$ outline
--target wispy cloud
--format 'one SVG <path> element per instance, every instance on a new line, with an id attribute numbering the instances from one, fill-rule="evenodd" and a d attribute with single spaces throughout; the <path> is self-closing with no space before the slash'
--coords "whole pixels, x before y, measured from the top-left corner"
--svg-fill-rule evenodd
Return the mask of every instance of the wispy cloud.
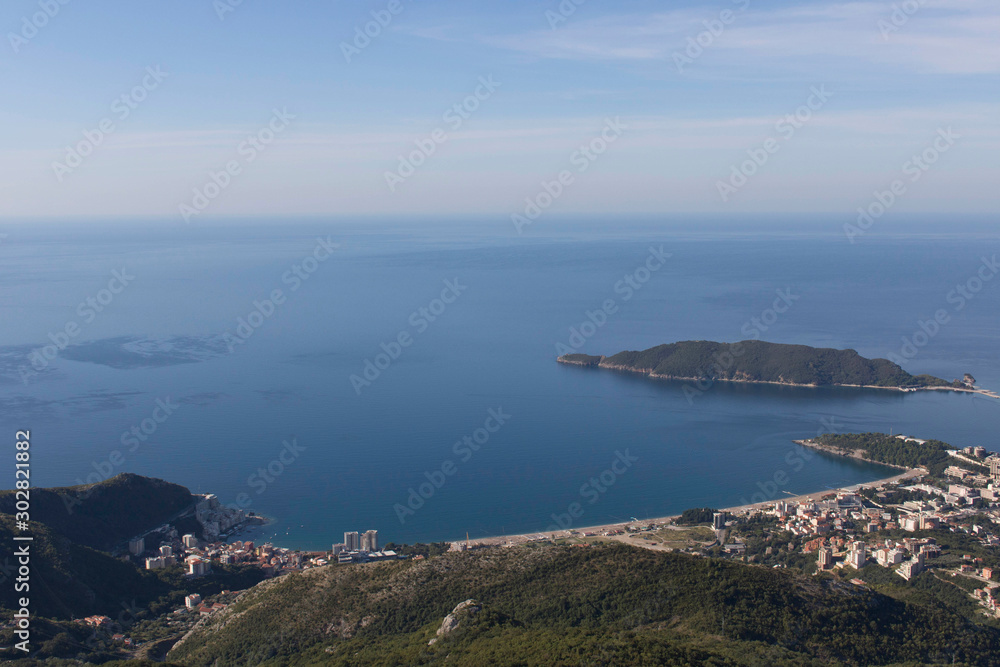
<path id="1" fill-rule="evenodd" d="M 835 3 L 764 10 L 752 5 L 744 12 L 735 12 L 735 18 L 710 46 L 717 65 L 751 71 L 766 66 L 772 74 L 802 65 L 802 61 L 843 69 L 845 64 L 890 66 L 909 71 L 948 74 L 1000 73 L 1000 3 L 972 0 L 953 2 L 924 2 L 917 11 L 893 22 L 894 5 L 880 2 Z M 688 39 L 706 30 L 704 22 L 716 19 L 721 9 L 707 7 L 646 14 L 617 15 L 573 22 L 554 30 L 541 29 L 522 33 L 471 37 L 492 46 L 539 58 L 597 61 L 670 61 L 673 54 L 686 48 Z M 441 28 L 434 32 L 424 31 L 419 35 L 431 39 L 457 39 Z M 880 28 L 880 20 L 897 29 L 887 31 Z"/>

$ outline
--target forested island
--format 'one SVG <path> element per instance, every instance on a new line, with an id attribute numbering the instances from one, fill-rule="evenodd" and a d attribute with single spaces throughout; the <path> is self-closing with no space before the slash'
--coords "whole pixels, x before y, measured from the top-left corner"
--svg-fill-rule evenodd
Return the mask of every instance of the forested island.
<path id="1" fill-rule="evenodd" d="M 661 345 L 642 351 L 623 351 L 609 357 L 580 354 L 567 354 L 557 358 L 560 363 L 639 373 L 653 378 L 768 383 L 805 386 L 851 386 L 889 388 L 904 390 L 931 389 L 945 389 L 972 391 L 974 387 L 967 379 L 950 381 L 929 375 L 912 375 L 888 359 L 867 359 L 854 350 L 842 350 L 748 340 L 736 343 L 723 343 L 708 341 L 687 341 Z"/>

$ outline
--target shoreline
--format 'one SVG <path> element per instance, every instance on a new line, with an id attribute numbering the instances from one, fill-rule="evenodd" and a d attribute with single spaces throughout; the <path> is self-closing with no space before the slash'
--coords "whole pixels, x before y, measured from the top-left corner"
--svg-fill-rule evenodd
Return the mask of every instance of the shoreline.
<path id="1" fill-rule="evenodd" d="M 553 532 L 547 531 L 522 534 L 515 534 L 469 539 L 468 544 L 471 549 L 477 546 L 515 546 L 537 541 L 556 539 L 570 535 L 570 531 L 598 533 L 613 530 L 621 530 L 625 526 L 631 526 L 669 523 L 681 516 L 679 515 L 651 518 L 639 521 L 630 521 L 588 526 L 573 526 Z M 792 496 L 776 497 L 761 502 L 717 509 L 717 511 L 733 514 L 743 514 L 755 509 L 762 509 L 778 502 L 815 502 L 825 496 L 842 492 L 855 492 L 860 488 L 879 486 L 900 482 L 925 475 L 926 471 L 919 469 L 911 469 L 885 464 L 878 464 L 899 469 L 904 472 L 889 477 L 842 487 L 811 492 Z M 453 546 L 465 544 L 465 540 L 445 540 Z"/>
<path id="2" fill-rule="evenodd" d="M 651 369 L 637 369 L 616 365 L 603 365 L 605 357 L 601 357 L 601 361 L 597 363 L 569 360 L 559 357 L 556 362 L 568 365 L 636 374 L 652 379 L 692 382 L 724 382 L 740 384 L 751 384 L 772 385 L 803 388 L 816 388 L 833 387 L 878 389 L 896 391 L 903 393 L 914 393 L 920 391 L 949 391 L 959 393 L 979 394 L 991 398 L 1000 399 L 1000 393 L 980 388 L 962 388 L 946 386 L 909 387 L 845 384 L 829 384 L 825 385 L 759 380 L 749 380 L 729 378 L 707 378 L 660 375 L 653 373 Z"/>

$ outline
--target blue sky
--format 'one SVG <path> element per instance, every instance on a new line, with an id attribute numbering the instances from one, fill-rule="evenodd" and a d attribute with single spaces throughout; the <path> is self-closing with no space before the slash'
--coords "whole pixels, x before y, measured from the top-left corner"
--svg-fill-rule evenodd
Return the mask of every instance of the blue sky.
<path id="1" fill-rule="evenodd" d="M 6 0 L 1 8 L 0 215 L 6 218 L 86 216 L 179 216 L 229 162 L 239 168 L 194 219 L 235 215 L 508 215 L 522 211 L 563 170 L 573 177 L 549 208 L 557 213 L 720 213 L 819 212 L 849 215 L 899 179 L 906 184 L 891 212 L 991 213 L 1000 205 L 1000 85 L 1000 4 L 984 0 L 768 3 L 751 0 L 676 3 L 576 1 L 511 0 L 489 3 L 408 0 L 364 2 L 229 0 L 101 0 Z M 573 155 L 600 136 L 610 118 L 626 128 L 580 172 Z M 261 151 L 239 151 L 243 141 L 268 127 L 276 108 L 294 116 Z M 435 151 L 391 189 L 387 172 L 401 174 L 399 159 L 431 141 Z M 114 128 L 69 171 L 67 150 L 91 139 L 104 120 Z M 373 20 L 372 11 L 384 18 L 371 42 L 346 57 L 342 46 Z M 445 113 L 478 89 L 481 97 L 456 128 Z M 123 120 L 114 101 L 144 83 L 149 85 Z M 912 157 L 928 150 L 935 161 L 913 181 L 905 169 Z M 745 163 L 766 147 L 773 149 L 757 167 Z M 779 130 L 778 121 L 799 110 L 800 120 Z M 147 67 L 167 74 L 160 82 L 149 78 Z M 934 143 L 950 127 L 952 143 Z M 500 84 L 486 94 L 480 79 Z"/>

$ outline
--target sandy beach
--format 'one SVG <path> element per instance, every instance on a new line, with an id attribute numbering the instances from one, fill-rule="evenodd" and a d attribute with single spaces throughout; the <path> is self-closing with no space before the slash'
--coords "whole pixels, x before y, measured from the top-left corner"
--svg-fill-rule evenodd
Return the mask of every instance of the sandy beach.
<path id="1" fill-rule="evenodd" d="M 478 545 L 491 546 L 512 546 L 537 541 L 569 536 L 571 531 L 601 534 L 618 530 L 623 530 L 625 526 L 644 526 L 652 524 L 661 525 L 670 523 L 681 515 L 675 515 L 641 520 L 591 526 L 574 526 L 554 532 L 547 532 L 489 537 L 470 539 L 468 543 L 472 548 Z M 854 492 L 861 488 L 876 487 L 904 481 L 923 476 L 925 471 L 918 469 L 906 469 L 905 471 L 890 477 L 836 489 L 828 489 L 794 496 L 784 495 L 757 503 L 723 508 L 719 510 L 734 514 L 742 514 L 752 510 L 765 508 L 779 501 L 802 503 L 819 501 L 821 498 L 841 492 Z M 452 540 L 453 545 L 463 544 L 466 540 Z"/>

